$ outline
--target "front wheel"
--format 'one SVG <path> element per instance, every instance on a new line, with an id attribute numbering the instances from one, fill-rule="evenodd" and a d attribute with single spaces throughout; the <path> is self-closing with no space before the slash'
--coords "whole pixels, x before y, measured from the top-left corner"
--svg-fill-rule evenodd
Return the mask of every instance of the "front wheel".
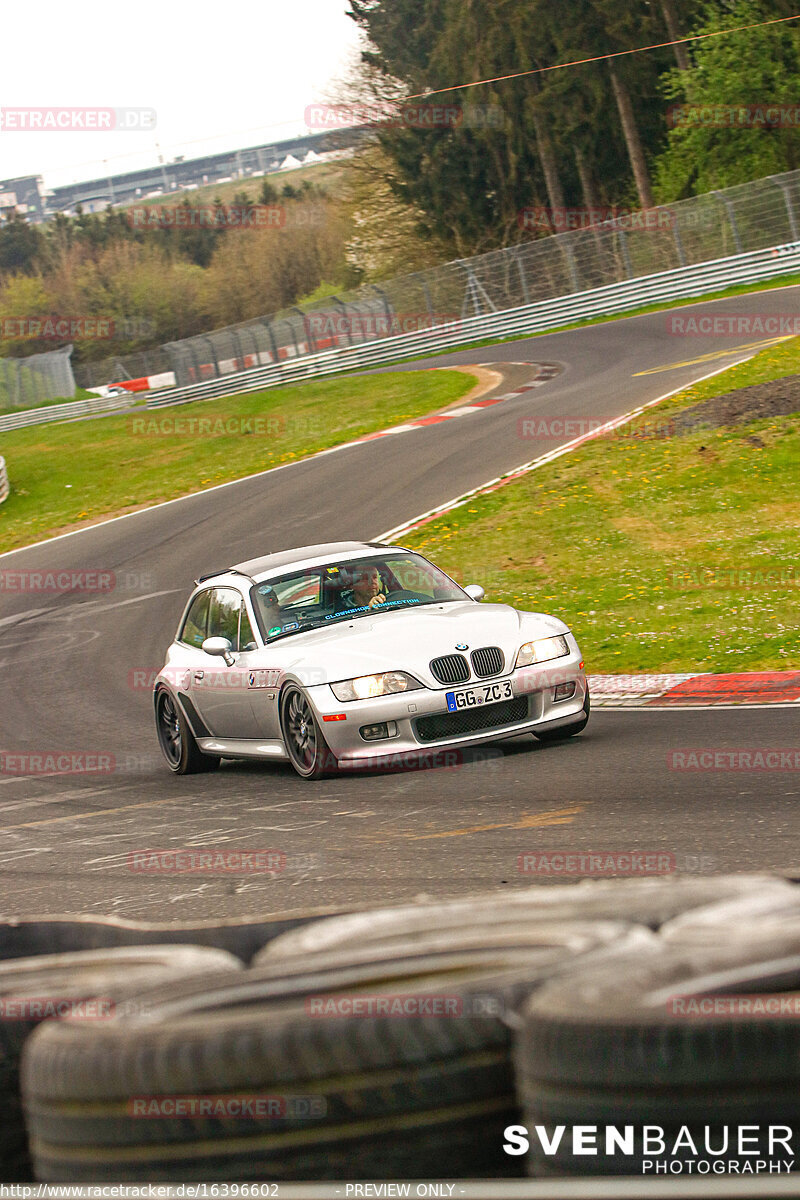
<path id="1" fill-rule="evenodd" d="M 337 762 L 325 741 L 310 704 L 303 692 L 298 687 L 288 686 L 281 696 L 281 728 L 284 742 L 292 767 L 303 779 L 316 780 L 336 771 Z"/>
<path id="2" fill-rule="evenodd" d="M 167 690 L 162 688 L 158 693 L 156 699 L 156 726 L 160 746 L 170 770 L 175 774 L 182 775 L 212 771 L 220 766 L 220 757 L 203 753 L 199 748 L 183 713 L 174 698 Z"/>
<path id="3" fill-rule="evenodd" d="M 590 697 L 587 689 L 583 710 L 585 715 L 573 724 L 550 730 L 534 731 L 536 738 L 541 741 L 556 741 L 572 737 L 582 732 L 588 723 L 590 712 Z"/>

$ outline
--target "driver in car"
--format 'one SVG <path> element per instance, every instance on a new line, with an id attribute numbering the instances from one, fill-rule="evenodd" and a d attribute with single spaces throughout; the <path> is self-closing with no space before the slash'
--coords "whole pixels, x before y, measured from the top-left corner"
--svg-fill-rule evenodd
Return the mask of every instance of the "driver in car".
<path id="1" fill-rule="evenodd" d="M 382 591 L 381 577 L 377 568 L 365 566 L 354 570 L 352 588 L 341 591 L 339 604 L 342 610 L 366 607 L 373 608 L 383 604 L 387 597 Z"/>

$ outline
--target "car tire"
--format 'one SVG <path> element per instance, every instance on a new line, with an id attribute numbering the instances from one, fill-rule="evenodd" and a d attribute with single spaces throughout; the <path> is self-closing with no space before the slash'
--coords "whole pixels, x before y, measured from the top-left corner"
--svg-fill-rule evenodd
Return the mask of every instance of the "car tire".
<path id="1" fill-rule="evenodd" d="M 256 967 L 233 978 L 165 986 L 135 998 L 140 1014 L 90 1030 L 78 1022 L 60 1021 L 29 1038 L 23 1068 L 25 1105 L 38 1179 L 49 1181 L 150 1181 L 458 1177 L 521 1176 L 522 1165 L 502 1153 L 502 1129 L 519 1116 L 512 1069 L 509 1017 L 541 983 L 586 961 L 632 953 L 656 940 L 649 932 L 620 922 L 530 924 L 521 942 L 459 946 L 433 932 L 400 950 L 369 948 Z M 210 1097 L 315 1098 L 317 1112 L 284 1112 L 278 1121 L 265 1115 L 191 1112 L 165 1119 L 158 1100 Z M 357 1010 L 354 1002 L 377 999 L 402 1002 L 397 1011 Z M 153 1110 L 132 1121 L 129 1108 L 135 1097 L 154 1100 Z"/>
<path id="2" fill-rule="evenodd" d="M 184 945 L 164 947 L 121 948 L 20 958 L 0 963 L 0 1094 L 4 1118 L 0 1130 L 0 1182 L 27 1182 L 33 1179 L 21 1106 L 19 1075 L 20 1060 L 26 1038 L 40 1023 L 55 1023 L 61 1009 L 94 1000 L 95 1006 L 85 1012 L 81 1024 L 96 1029 L 111 1020 L 118 1004 L 126 1001 L 133 991 L 194 974 L 206 979 L 216 972 L 236 973 L 244 968 L 240 960 L 221 951 Z"/>
<path id="3" fill-rule="evenodd" d="M 308 699 L 299 687 L 289 684 L 282 691 L 280 701 L 280 722 L 282 738 L 292 767 L 299 776 L 306 780 L 317 780 L 334 774 L 338 768 L 337 760 L 328 747 Z"/>
<path id="4" fill-rule="evenodd" d="M 795 1125 L 800 1119 L 800 1031 L 794 994 L 785 1013 L 786 992 L 796 993 L 800 978 L 800 919 L 791 930 L 785 926 L 740 939 L 729 929 L 716 946 L 657 945 L 612 965 L 595 967 L 543 986 L 522 1006 L 515 1057 L 516 1075 L 527 1130 L 565 1126 L 567 1133 L 555 1154 L 547 1154 L 533 1137 L 526 1161 L 530 1174 L 642 1174 L 647 1156 L 642 1141 L 643 1126 L 663 1127 L 668 1148 L 685 1126 L 699 1153 L 686 1143 L 676 1157 L 704 1158 L 704 1127 L 710 1128 L 717 1145 L 721 1127 Z M 597 1154 L 574 1153 L 569 1130 L 578 1125 L 597 1126 Z M 605 1153 L 606 1126 L 634 1128 L 632 1152 Z M 742 1162 L 751 1151 L 730 1146 L 725 1159 Z"/>
<path id="5" fill-rule="evenodd" d="M 714 947 L 725 941 L 732 933 L 734 937 L 753 936 L 757 931 L 769 937 L 782 928 L 796 926 L 800 920 L 800 887 L 790 884 L 790 889 L 784 892 L 778 888 L 771 888 L 691 910 L 674 918 L 665 924 L 660 931 L 660 936 L 666 941 L 677 946 L 696 945 Z"/>
<path id="6" fill-rule="evenodd" d="M 496 891 L 444 902 L 410 904 L 335 916 L 290 930 L 270 941 L 257 959 L 265 963 L 266 957 L 316 954 L 340 948 L 380 943 L 385 947 L 431 929 L 458 934 L 462 930 L 482 931 L 488 938 L 493 930 L 531 921 L 619 920 L 644 925 L 656 930 L 679 915 L 701 907 L 758 893 L 774 898 L 775 905 L 791 904 L 797 889 L 786 881 L 769 875 L 674 876 L 668 875 L 645 878 L 594 880 L 555 886 L 538 885 L 517 891 Z M 669 870 L 671 854 L 665 864 Z"/>
<path id="7" fill-rule="evenodd" d="M 182 775 L 209 772 L 218 768 L 221 760 L 219 756 L 205 754 L 199 748 L 180 705 L 166 688 L 160 688 L 156 694 L 155 703 L 156 728 L 160 747 L 169 768 L 173 774 Z"/>
<path id="8" fill-rule="evenodd" d="M 583 731 L 588 724 L 591 706 L 588 688 L 583 706 L 584 716 L 573 724 L 550 730 L 545 729 L 539 730 L 534 730 L 534 735 L 540 742 L 548 742 L 562 740 L 575 736 Z"/>
<path id="9" fill-rule="evenodd" d="M 31 957 L 139 946 L 194 945 L 227 951 L 248 964 L 272 939 L 304 924 L 353 911 L 345 907 L 336 907 L 219 921 L 212 920 L 163 924 L 128 920 L 123 918 L 78 916 L 72 917 L 51 916 L 0 919 L 0 962 Z"/>

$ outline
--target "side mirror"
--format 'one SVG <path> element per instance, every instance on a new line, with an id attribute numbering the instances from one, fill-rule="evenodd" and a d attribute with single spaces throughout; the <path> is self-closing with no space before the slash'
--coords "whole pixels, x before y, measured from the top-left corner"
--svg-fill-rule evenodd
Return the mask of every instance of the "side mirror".
<path id="1" fill-rule="evenodd" d="M 223 657 L 227 666 L 232 666 L 235 661 L 232 651 L 232 643 L 226 638 L 218 636 L 207 638 L 202 644 L 202 651 L 212 656 Z"/>
<path id="2" fill-rule="evenodd" d="M 468 584 L 464 589 L 467 595 L 475 602 L 481 602 L 484 598 L 486 593 L 482 586 L 475 584 Z"/>

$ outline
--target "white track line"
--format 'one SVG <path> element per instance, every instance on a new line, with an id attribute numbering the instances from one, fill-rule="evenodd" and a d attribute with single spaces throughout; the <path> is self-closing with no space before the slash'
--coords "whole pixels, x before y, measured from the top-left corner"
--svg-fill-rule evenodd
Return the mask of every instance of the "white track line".
<path id="1" fill-rule="evenodd" d="M 649 702 L 622 704 L 615 701 L 607 704 L 603 702 L 592 703 L 592 713 L 601 712 L 624 712 L 633 711 L 642 712 L 701 711 L 705 712 L 719 710 L 725 711 L 750 710 L 796 709 L 800 704 L 800 700 L 793 701 L 778 701 L 774 702 L 766 701 L 758 703 L 739 703 L 733 702 L 702 704 L 673 704 L 657 705 Z"/>

